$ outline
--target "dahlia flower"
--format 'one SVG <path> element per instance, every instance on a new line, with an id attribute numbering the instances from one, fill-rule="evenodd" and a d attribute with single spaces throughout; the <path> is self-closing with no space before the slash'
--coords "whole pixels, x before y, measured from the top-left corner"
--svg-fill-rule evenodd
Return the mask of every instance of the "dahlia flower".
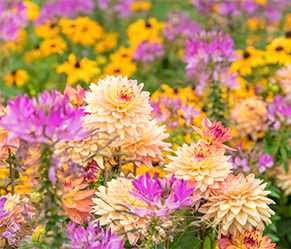
<path id="1" fill-rule="evenodd" d="M 146 209 L 148 206 L 145 202 L 138 197 L 129 192 L 134 189 L 133 180 L 122 176 L 112 180 L 108 184 L 108 188 L 101 186 L 98 188 L 98 192 L 96 192 L 97 198 L 92 199 L 95 204 L 96 204 L 93 208 L 93 213 L 101 216 L 98 220 L 100 221 L 100 225 L 108 225 L 111 229 L 112 232 L 120 236 L 124 241 L 129 240 L 130 244 L 135 245 L 143 232 L 145 232 L 148 226 L 146 220 L 134 213 L 134 209 L 129 207 L 135 206 L 133 207 L 138 208 L 142 208 Z"/>
<path id="2" fill-rule="evenodd" d="M 237 103 L 236 104 L 230 115 L 230 121 L 235 125 L 234 128 L 238 132 L 237 136 L 242 137 L 249 135 L 255 140 L 257 140 L 257 136 L 260 131 L 265 131 L 267 128 L 268 115 L 267 108 L 267 104 L 263 100 L 256 98 L 246 98 Z"/>
<path id="3" fill-rule="evenodd" d="M 32 100 L 28 98 L 28 95 L 18 96 L 15 101 L 8 101 L 9 110 L 9 114 L 2 118 L 1 126 L 12 133 L 8 137 L 9 142 L 16 138 L 33 143 L 49 143 L 52 139 L 62 140 L 81 139 L 87 136 L 88 132 L 83 130 L 83 121 L 81 118 L 83 114 L 83 109 L 74 110 L 72 106 L 68 102 L 68 95 L 61 99 L 61 94 L 54 89 L 51 96 L 47 91 L 38 95 L 38 99 L 34 98 Z"/>
<path id="4" fill-rule="evenodd" d="M 69 233 L 68 237 L 71 241 L 66 244 L 64 248 L 79 249 L 85 248 L 88 249 L 120 249 L 124 248 L 119 238 L 116 234 L 112 233 L 109 228 L 105 233 L 101 226 L 99 221 L 96 228 L 93 221 L 90 221 L 85 229 L 83 226 L 76 227 L 74 222 L 69 225 L 67 229 Z"/>
<path id="5" fill-rule="evenodd" d="M 207 117 L 204 117 L 202 121 L 202 126 L 204 129 L 203 133 L 198 127 L 192 126 L 193 129 L 202 137 L 202 141 L 209 144 L 213 144 L 217 146 L 218 147 L 230 149 L 228 146 L 221 144 L 235 136 L 233 135 L 229 135 L 230 129 L 229 127 L 224 128 L 224 125 L 222 125 L 221 121 L 217 122 L 216 119 L 212 124 L 210 121 Z"/>
<path id="6" fill-rule="evenodd" d="M 242 232 L 238 232 L 236 236 L 231 235 L 230 238 L 226 237 L 221 238 L 216 241 L 220 249 L 233 249 L 240 248 L 263 249 L 271 249 L 275 248 L 276 244 L 275 243 L 271 243 L 271 240 L 269 236 L 263 236 L 263 232 L 254 229 L 251 231 L 243 230 Z"/>
<path id="7" fill-rule="evenodd" d="M 271 224 L 270 216 L 276 214 L 269 208 L 268 204 L 275 204 L 272 200 L 265 196 L 271 192 L 269 191 L 264 191 L 267 183 L 260 185 L 263 180 L 254 179 L 254 174 L 250 174 L 245 178 L 241 172 L 237 177 L 229 173 L 228 177 L 224 181 L 219 184 L 218 189 L 213 189 L 205 204 L 200 207 L 199 212 L 206 214 L 202 217 L 205 219 L 213 219 L 214 222 L 218 224 L 218 228 L 219 236 L 231 234 L 235 236 L 239 232 L 243 233 L 243 229 L 251 232 L 254 227 L 259 230 L 264 230 L 264 221 L 267 225 Z"/>
<path id="8" fill-rule="evenodd" d="M 140 90 L 143 88 L 143 84 L 137 85 L 137 80 L 128 80 L 127 77 L 123 78 L 120 74 L 117 78 L 113 76 L 108 76 L 103 80 L 99 80 L 98 85 L 91 83 L 90 88 L 92 92 L 86 92 L 86 96 L 84 100 L 88 105 L 84 107 L 86 112 L 90 114 L 86 116 L 88 122 L 93 124 L 102 131 L 108 132 L 112 137 L 119 136 L 116 141 L 117 145 L 121 145 L 125 139 L 132 143 L 138 138 L 139 134 L 143 134 L 145 129 L 149 124 L 151 118 L 150 115 L 152 109 L 149 103 L 149 93 Z"/>
<path id="9" fill-rule="evenodd" d="M 165 126 L 158 126 L 156 121 L 152 120 L 149 126 L 147 126 L 142 134 L 132 143 L 126 141 L 122 147 L 122 151 L 127 151 L 131 153 L 133 159 L 138 160 L 134 163 L 139 167 L 141 163 L 148 167 L 148 168 L 152 168 L 152 163 L 151 158 L 155 158 L 159 160 L 164 161 L 161 150 L 167 151 L 171 151 L 167 148 L 172 144 L 168 143 L 162 141 L 168 137 L 169 137 L 169 134 L 165 134 Z"/>
<path id="10" fill-rule="evenodd" d="M 183 144 L 182 147 L 179 147 L 176 153 L 178 157 L 168 156 L 172 161 L 166 166 L 165 170 L 169 172 L 174 173 L 177 179 L 183 179 L 187 181 L 190 186 L 197 186 L 193 194 L 201 195 L 206 198 L 210 189 L 217 189 L 219 186 L 219 182 L 223 181 L 231 171 L 232 165 L 231 163 L 227 162 L 230 157 L 224 156 L 225 149 L 218 149 L 214 146 L 207 144 L 205 144 L 200 139 L 196 145 L 193 141 L 190 146 Z"/>
<path id="11" fill-rule="evenodd" d="M 290 195 L 291 193 L 291 161 L 288 161 L 289 165 L 289 169 L 287 174 L 283 166 L 280 166 L 280 167 L 276 169 L 276 173 L 274 174 L 275 178 L 275 183 L 278 187 L 282 189 L 286 195 Z"/>
<path id="12" fill-rule="evenodd" d="M 291 100 L 291 64 L 290 64 L 285 67 L 280 68 L 282 69 L 277 70 L 276 74 L 279 76 L 279 81 L 280 85 L 286 94 L 286 98 L 287 96 L 288 100 Z"/>
<path id="13" fill-rule="evenodd" d="M 66 163 L 66 154 L 72 160 L 78 164 L 84 166 L 84 165 L 89 157 L 94 155 L 99 148 L 100 151 L 94 157 L 100 167 L 103 168 L 103 156 L 112 156 L 110 149 L 107 147 L 104 148 L 104 143 L 108 141 L 105 140 L 107 136 L 102 133 L 95 132 L 90 134 L 86 137 L 80 140 L 71 140 L 67 142 L 61 142 L 57 144 L 56 149 L 56 155 L 58 155 L 63 163 Z"/>
<path id="14" fill-rule="evenodd" d="M 70 217 L 71 220 L 77 223 L 82 224 L 87 221 L 90 216 L 89 212 L 93 209 L 90 207 L 94 204 L 91 199 L 96 190 L 92 189 L 93 190 L 82 190 L 90 185 L 87 183 L 83 182 L 84 178 L 85 177 L 81 176 L 76 179 L 70 177 L 63 179 L 64 190 L 58 194 L 62 195 L 63 207 L 65 211 Z"/>

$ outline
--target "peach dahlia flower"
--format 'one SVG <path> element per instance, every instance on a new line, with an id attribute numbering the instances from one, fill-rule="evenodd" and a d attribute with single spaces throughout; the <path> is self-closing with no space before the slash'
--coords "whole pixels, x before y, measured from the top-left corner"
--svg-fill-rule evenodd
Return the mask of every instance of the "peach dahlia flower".
<path id="1" fill-rule="evenodd" d="M 123 144 L 122 149 L 124 151 L 128 151 L 136 161 L 135 164 L 139 167 L 141 163 L 151 169 L 153 168 L 151 158 L 155 158 L 159 160 L 164 161 L 161 151 L 171 151 L 167 148 L 171 146 L 171 144 L 162 141 L 168 137 L 169 137 L 169 134 L 165 134 L 165 126 L 158 126 L 156 120 L 151 121 L 149 126 L 147 126 L 142 135 L 141 135 L 131 143 L 127 141 Z"/>
<path id="2" fill-rule="evenodd" d="M 150 114 L 152 109 L 149 103 L 149 92 L 142 91 L 143 84 L 137 85 L 137 80 L 128 80 L 127 77 L 123 78 L 120 74 L 118 77 L 108 76 L 103 80 L 99 80 L 98 85 L 91 83 L 90 88 L 92 92 L 87 92 L 84 101 L 89 104 L 84 107 L 86 112 L 90 114 L 86 116 L 88 122 L 93 124 L 102 131 L 108 132 L 113 137 L 119 135 L 119 137 L 116 141 L 118 145 L 121 145 L 125 139 L 133 143 L 134 139 L 138 138 L 139 134 L 143 134 L 144 130 L 149 124 L 149 120 L 151 120 Z"/>
<path id="3" fill-rule="evenodd" d="M 230 121 L 234 124 L 234 128 L 237 132 L 237 136 L 242 137 L 249 135 L 251 136 L 253 140 L 257 140 L 257 136 L 259 132 L 267 130 L 267 123 L 268 119 L 267 106 L 266 102 L 258 98 L 246 98 L 237 103 L 234 108 L 231 112 L 230 117 Z"/>
<path id="4" fill-rule="evenodd" d="M 291 99 L 291 64 L 289 64 L 285 67 L 280 68 L 282 69 L 277 70 L 276 74 L 279 76 L 279 81 L 280 85 L 286 94 L 288 100 L 290 101 Z"/>
<path id="5" fill-rule="evenodd" d="M 134 189 L 131 179 L 123 177 L 118 177 L 112 180 L 108 184 L 108 188 L 101 186 L 98 188 L 98 192 L 96 192 L 97 198 L 91 199 L 97 205 L 93 206 L 93 213 L 101 216 L 98 220 L 100 221 L 100 225 L 108 225 L 113 233 L 115 233 L 121 237 L 124 241 L 129 240 L 130 244 L 135 245 L 140 237 L 143 231 L 146 231 L 147 226 L 147 222 L 141 217 L 132 213 L 134 211 L 127 207 L 127 203 L 137 208 L 146 208 L 148 207 L 146 203 L 137 197 L 128 192 Z"/>
<path id="6" fill-rule="evenodd" d="M 62 193 L 59 192 L 60 195 L 62 195 L 63 208 L 68 216 L 69 215 L 71 220 L 77 223 L 82 224 L 88 221 L 88 217 L 90 217 L 90 211 L 92 211 L 91 206 L 94 204 L 91 198 L 97 190 L 82 190 L 89 186 L 89 184 L 83 181 L 85 177 L 81 176 L 76 179 L 70 177 L 63 179 L 64 189 Z"/>
<path id="7" fill-rule="evenodd" d="M 190 146 L 183 144 L 182 147 L 179 147 L 176 153 L 178 157 L 169 156 L 167 157 L 173 161 L 166 166 L 165 170 L 175 174 L 175 178 L 179 179 L 183 179 L 188 181 L 189 186 L 196 186 L 193 194 L 201 195 L 206 198 L 210 189 L 217 189 L 219 186 L 219 182 L 223 181 L 228 175 L 231 172 L 232 164 L 226 161 L 230 158 L 224 155 L 225 149 L 217 149 L 217 147 L 206 144 L 200 139 L 197 144 L 192 142 Z"/>
<path id="8" fill-rule="evenodd" d="M 219 188 L 211 191 L 211 195 L 209 196 L 207 202 L 198 210 L 206 215 L 203 216 L 204 219 L 213 219 L 214 222 L 218 223 L 218 227 L 219 235 L 226 235 L 231 234 L 236 236 L 237 232 L 243 232 L 243 228 L 251 233 L 253 226 L 259 230 L 264 230 L 263 220 L 267 225 L 271 224 L 270 216 L 276 214 L 269 208 L 268 204 L 275 204 L 272 200 L 265 196 L 271 192 L 269 191 L 264 191 L 267 183 L 260 185 L 262 180 L 255 179 L 253 174 L 251 174 L 246 177 L 241 173 L 237 176 L 230 174 L 225 181 L 220 183 Z"/>
<path id="9" fill-rule="evenodd" d="M 291 161 L 289 161 L 289 170 L 287 174 L 283 166 L 280 166 L 280 167 L 276 169 L 275 176 L 275 182 L 276 186 L 277 186 L 283 190 L 286 195 L 291 195 Z"/>
<path id="10" fill-rule="evenodd" d="M 231 235 L 230 238 L 226 237 L 220 239 L 216 241 L 220 249 L 271 249 L 275 248 L 276 244 L 275 243 L 271 243 L 271 240 L 269 236 L 263 236 L 263 232 L 254 229 L 250 232 L 244 229 L 242 233 L 238 232 L 236 236 Z"/>

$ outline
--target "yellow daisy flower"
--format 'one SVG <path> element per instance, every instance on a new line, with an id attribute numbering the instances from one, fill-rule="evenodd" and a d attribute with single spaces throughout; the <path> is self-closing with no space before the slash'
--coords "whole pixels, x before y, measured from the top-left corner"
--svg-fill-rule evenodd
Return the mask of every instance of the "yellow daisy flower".
<path id="1" fill-rule="evenodd" d="M 51 20 L 47 20 L 45 24 L 37 26 L 34 31 L 37 36 L 43 38 L 47 39 L 48 38 L 53 38 L 58 36 L 60 32 L 60 28 L 57 23 L 57 20 L 55 19 Z"/>
<path id="2" fill-rule="evenodd" d="M 29 77 L 26 71 L 20 69 L 18 70 L 6 72 L 3 76 L 4 82 L 5 80 L 5 85 L 10 86 L 11 86 L 15 83 L 17 87 L 22 87 L 29 79 Z"/>
<path id="3" fill-rule="evenodd" d="M 45 40 L 41 43 L 40 48 L 41 51 L 44 56 L 48 56 L 52 54 L 56 54 L 63 55 L 64 53 L 64 49 L 66 49 L 67 45 L 65 41 L 61 38 L 57 37 L 56 38 L 48 39 Z"/>

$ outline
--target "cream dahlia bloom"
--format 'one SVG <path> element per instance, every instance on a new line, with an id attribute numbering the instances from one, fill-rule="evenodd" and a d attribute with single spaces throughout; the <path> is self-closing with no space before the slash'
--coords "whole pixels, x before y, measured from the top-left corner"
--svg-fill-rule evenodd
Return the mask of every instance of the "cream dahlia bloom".
<path id="1" fill-rule="evenodd" d="M 122 147 L 122 151 L 126 151 L 130 153 L 133 159 L 138 160 L 134 163 L 139 167 L 141 163 L 151 169 L 153 168 L 151 158 L 155 158 L 159 160 L 164 161 L 161 151 L 172 151 L 168 149 L 171 145 L 170 143 L 163 142 L 163 140 L 170 136 L 169 134 L 165 134 L 165 126 L 158 126 L 156 120 L 152 120 L 149 126 L 147 126 L 142 135 L 141 135 L 131 143 L 128 141 L 125 142 Z"/>
<path id="2" fill-rule="evenodd" d="M 289 161 L 289 170 L 287 174 L 283 166 L 280 167 L 276 169 L 275 176 L 275 182 L 276 186 L 277 186 L 283 190 L 286 195 L 291 195 L 291 161 Z"/>
<path id="3" fill-rule="evenodd" d="M 267 107 L 266 102 L 260 99 L 256 98 L 246 98 L 236 104 L 233 110 L 231 110 L 230 120 L 234 125 L 233 129 L 237 130 L 237 137 L 243 137 L 247 135 L 251 135 L 252 139 L 257 140 L 257 136 L 259 132 L 267 130 L 267 123 L 268 119 L 267 114 Z"/>
<path id="4" fill-rule="evenodd" d="M 168 156 L 172 161 L 166 166 L 165 170 L 175 174 L 175 178 L 179 179 L 183 179 L 188 181 L 189 186 L 196 186 L 193 194 L 201 195 L 206 198 L 208 196 L 210 189 L 217 189 L 219 186 L 219 182 L 223 181 L 228 175 L 231 171 L 232 165 L 231 163 L 227 162 L 230 157 L 224 156 L 225 149 L 219 149 L 215 146 L 204 143 L 202 140 L 199 140 L 197 144 L 192 142 L 190 146 L 183 144 L 182 147 L 179 147 L 176 153 L 178 157 Z"/>
<path id="5" fill-rule="evenodd" d="M 203 216 L 204 219 L 213 219 L 214 222 L 218 224 L 219 235 L 226 235 L 231 234 L 236 236 L 237 232 L 243 232 L 243 228 L 251 233 L 253 226 L 259 230 L 264 230 L 264 221 L 267 225 L 271 224 L 270 216 L 276 214 L 269 208 L 268 204 L 275 204 L 272 200 L 265 196 L 271 192 L 269 191 L 264 191 L 267 183 L 260 185 L 262 180 L 255 179 L 252 173 L 245 178 L 241 172 L 238 176 L 230 174 L 225 181 L 220 183 L 219 188 L 211 191 L 211 195 L 209 196 L 207 202 L 198 210 L 206 215 Z"/>
<path id="6" fill-rule="evenodd" d="M 244 229 L 242 233 L 238 232 L 236 236 L 231 235 L 230 238 L 226 237 L 220 239 L 216 241 L 220 249 L 249 249 L 247 248 L 256 249 L 271 249 L 275 248 L 276 244 L 275 243 L 271 243 L 271 240 L 269 236 L 263 236 L 263 232 L 261 231 L 253 230 L 250 232 Z"/>
<path id="7" fill-rule="evenodd" d="M 116 141 L 119 146 L 124 142 L 125 138 L 132 143 L 138 138 L 139 134 L 143 134 L 144 130 L 149 124 L 151 118 L 150 114 L 152 109 L 149 103 L 149 92 L 142 91 L 143 84 L 137 85 L 137 80 L 128 80 L 127 77 L 123 78 L 120 74 L 117 78 L 113 76 L 108 76 L 103 80 L 99 80 L 98 85 L 91 83 L 90 88 L 92 92 L 87 92 L 84 101 L 89 104 L 85 107 L 85 111 L 91 114 L 86 116 L 88 122 L 93 124 L 102 131 L 108 132 L 113 137 L 119 135 L 119 137 Z"/>
<path id="8" fill-rule="evenodd" d="M 97 162 L 99 167 L 103 168 L 103 157 L 112 155 L 110 150 L 108 147 L 104 147 L 106 140 L 105 134 L 101 133 L 91 133 L 85 138 L 81 140 L 72 140 L 68 142 L 60 142 L 56 147 L 56 153 L 61 159 L 62 163 L 65 163 L 69 158 L 80 165 L 84 166 L 88 158 L 96 153 L 97 149 L 100 150 L 94 158 Z"/>
<path id="9" fill-rule="evenodd" d="M 96 206 L 93 206 L 93 213 L 102 216 L 98 219 L 101 225 L 108 225 L 113 233 L 115 233 L 121 237 L 124 241 L 129 240 L 130 244 L 135 245 L 143 232 L 145 232 L 148 226 L 147 222 L 141 217 L 131 213 L 135 211 L 126 205 L 129 204 L 136 208 L 148 208 L 148 205 L 143 201 L 137 197 L 128 192 L 134 189 L 134 187 L 132 183 L 132 179 L 126 178 L 123 176 L 113 180 L 108 183 L 108 188 L 101 186 L 98 188 L 98 192 L 96 192 L 97 198 L 92 199 Z"/>

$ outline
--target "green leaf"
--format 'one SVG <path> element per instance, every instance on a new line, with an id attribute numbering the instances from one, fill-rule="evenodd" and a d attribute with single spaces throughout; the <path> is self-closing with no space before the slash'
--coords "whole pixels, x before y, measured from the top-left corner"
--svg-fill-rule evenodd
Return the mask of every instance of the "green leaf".
<path id="1" fill-rule="evenodd" d="M 194 247 L 195 246 L 200 244 L 201 242 L 201 240 L 194 236 L 196 234 L 194 233 L 186 233 L 181 236 L 181 237 L 176 240 L 172 246 L 169 247 L 172 249 L 193 249 Z"/>
<path id="2" fill-rule="evenodd" d="M 287 152 L 285 148 L 283 147 L 280 148 L 280 152 L 281 154 L 283 159 L 286 160 L 287 156 Z"/>
<path id="3" fill-rule="evenodd" d="M 287 161 L 284 161 L 284 168 L 286 173 L 288 173 L 289 169 L 289 165 Z"/>

